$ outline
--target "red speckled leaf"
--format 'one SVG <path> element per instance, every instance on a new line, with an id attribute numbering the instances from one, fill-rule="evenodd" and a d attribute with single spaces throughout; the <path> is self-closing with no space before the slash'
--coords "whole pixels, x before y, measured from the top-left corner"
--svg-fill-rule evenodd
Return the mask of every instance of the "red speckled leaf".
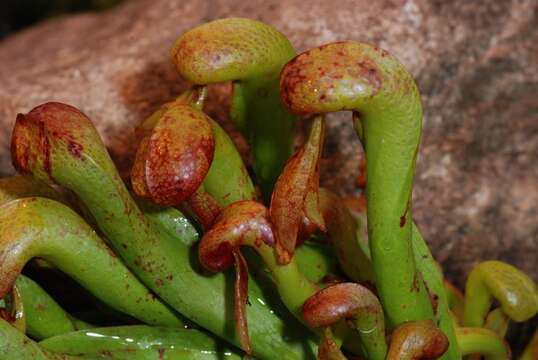
<path id="1" fill-rule="evenodd" d="M 145 163 L 144 159 L 147 149 L 149 141 L 149 137 L 144 137 L 140 142 L 133 166 L 131 170 L 131 182 L 134 192 L 139 196 L 146 199 L 150 199 L 150 194 L 146 184 L 145 177 Z"/>
<path id="2" fill-rule="evenodd" d="M 251 354 L 251 346 L 248 331 L 248 327 L 246 313 L 246 305 L 248 301 L 248 267 L 246 261 L 239 250 L 235 250 L 233 253 L 236 273 L 235 284 L 235 312 L 236 332 L 242 348 L 247 354 Z"/>
<path id="3" fill-rule="evenodd" d="M 330 328 L 326 328 L 323 333 L 320 342 L 318 350 L 318 360 L 348 360 L 345 356 L 341 351 L 339 347 L 334 340 Z"/>
<path id="4" fill-rule="evenodd" d="M 161 117 L 165 114 L 165 112 L 174 106 L 181 105 L 188 105 L 202 111 L 207 95 L 207 86 L 194 86 L 194 87 L 184 92 L 173 101 L 164 104 L 135 128 L 135 137 L 139 140 L 147 136 L 149 136 Z"/>
<path id="5" fill-rule="evenodd" d="M 220 207 L 216 200 L 209 194 L 201 188 L 200 188 L 186 201 L 194 213 L 196 217 L 202 226 L 206 231 L 211 228 L 221 211 Z"/>
<path id="6" fill-rule="evenodd" d="M 203 112 L 187 105 L 176 104 L 170 107 L 157 122 L 151 132 L 142 141 L 137 153 L 133 168 L 132 177 L 133 188 L 138 195 L 158 204 L 168 206 L 177 205 L 193 195 L 200 186 L 209 169 L 213 158 L 214 148 L 214 139 L 210 123 Z"/>
<path id="7" fill-rule="evenodd" d="M 21 173 L 33 173 L 34 177 L 47 182 L 54 182 L 55 161 L 61 161 L 70 159 L 76 161 L 81 161 L 92 153 L 92 149 L 102 144 L 101 140 L 90 119 L 77 109 L 69 105 L 55 102 L 50 102 L 37 106 L 26 115 L 20 114 L 17 117 L 11 140 L 11 154 L 14 167 Z M 57 157 L 61 160 L 53 160 Z"/>
<path id="8" fill-rule="evenodd" d="M 314 328 L 327 327 L 342 319 L 350 319 L 360 313 L 364 313 L 366 308 L 371 315 L 378 315 L 382 318 L 383 314 L 383 310 L 376 296 L 368 289 L 364 286 L 354 283 L 339 283 L 322 289 L 305 301 L 302 309 L 303 319 L 307 325 Z M 383 328 L 383 322 L 378 325 Z"/>
<path id="9" fill-rule="evenodd" d="M 411 321 L 398 326 L 391 335 L 390 346 L 387 356 L 387 360 L 410 359 L 437 359 L 447 351 L 449 344 L 448 339 L 444 333 L 430 320 L 424 320 L 420 321 Z"/>
<path id="10" fill-rule="evenodd" d="M 208 271 L 217 272 L 223 271 L 233 264 L 233 257 L 232 252 L 242 246 L 274 246 L 274 241 L 273 232 L 268 217 L 268 211 L 264 205 L 254 201 L 248 200 L 233 203 L 222 210 L 215 223 L 210 230 L 205 233 L 199 244 L 199 256 L 200 262 Z"/>
<path id="11" fill-rule="evenodd" d="M 317 117 L 314 121 L 307 141 L 288 161 L 275 186 L 271 201 L 270 214 L 275 229 L 277 255 L 281 263 L 288 263 L 293 255 L 301 227 L 305 217 L 319 229 L 325 230 L 324 221 L 320 212 L 318 195 L 319 183 L 319 161 L 323 144 L 324 122 L 323 117 Z"/>
<path id="12" fill-rule="evenodd" d="M 235 293 L 235 315 L 237 334 L 243 349 L 248 353 L 250 352 L 250 343 L 248 335 L 247 320 L 244 306 L 247 302 L 247 292 L 248 272 L 247 265 L 239 250 L 241 246 L 247 246 L 259 248 L 268 247 L 264 250 L 273 250 L 274 240 L 271 224 L 268 218 L 268 210 L 264 205 L 250 200 L 245 200 L 233 203 L 222 210 L 215 223 L 204 235 L 199 244 L 198 252 L 200 263 L 207 269 L 214 272 L 224 271 L 233 264 L 236 270 Z"/>

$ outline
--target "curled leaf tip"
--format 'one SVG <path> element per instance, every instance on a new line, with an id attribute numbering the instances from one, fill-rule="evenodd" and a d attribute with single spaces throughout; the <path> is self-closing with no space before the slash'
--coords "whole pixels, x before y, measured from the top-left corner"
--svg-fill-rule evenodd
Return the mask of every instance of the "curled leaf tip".
<path id="1" fill-rule="evenodd" d="M 538 311 L 538 291 L 535 282 L 528 276 L 518 269 L 508 264 L 498 261 L 485 261 L 476 266 L 471 272 L 466 283 L 464 311 L 464 322 L 465 326 L 479 327 L 483 325 L 492 303 L 493 298 L 500 302 L 502 311 L 506 313 L 511 319 L 517 322 L 526 321 L 535 315 Z"/>
<path id="2" fill-rule="evenodd" d="M 431 320 L 418 321 L 405 323 L 397 327 L 392 334 L 387 360 L 403 360 L 436 359 L 445 353 L 449 345 L 448 339 L 441 330 L 437 328 Z"/>
<path id="3" fill-rule="evenodd" d="M 138 140 L 139 141 L 150 134 L 165 112 L 174 106 L 181 105 L 191 106 L 202 111 L 207 97 L 207 86 L 194 86 L 183 92 L 174 100 L 166 103 L 162 105 L 135 128 L 135 134 Z"/>
<path id="4" fill-rule="evenodd" d="M 234 203 L 223 209 L 212 228 L 204 235 L 200 243 L 199 250 L 199 257 L 201 264 L 209 270 L 215 272 L 219 272 L 225 270 L 234 263 L 233 256 L 233 251 L 241 246 L 246 245 L 256 247 L 265 245 L 270 246 L 274 246 L 274 238 L 272 228 L 268 218 L 268 212 L 265 206 L 257 202 L 249 200 Z"/>
<path id="5" fill-rule="evenodd" d="M 262 204 L 249 200 L 234 202 L 223 210 L 212 227 L 203 237 L 199 246 L 199 258 L 202 265 L 207 269 L 214 272 L 224 271 L 234 263 L 236 272 L 235 289 L 235 310 L 236 332 L 241 346 L 245 352 L 250 353 L 251 347 L 249 338 L 245 307 L 248 300 L 248 271 L 247 264 L 240 251 L 240 247 L 244 245 L 255 247 L 270 246 L 274 244 L 273 234 L 268 217 L 268 211 Z"/>
<path id="6" fill-rule="evenodd" d="M 341 319 L 349 319 L 358 316 L 362 313 L 375 312 L 382 317 L 382 309 L 380 303 L 373 293 L 364 286 L 354 283 L 340 283 L 321 290 L 311 297 L 304 303 L 302 311 L 306 323 L 313 328 L 330 326 Z M 383 326 L 383 324 L 378 325 Z"/>
<path id="7" fill-rule="evenodd" d="M 187 199 L 187 203 L 194 213 L 197 219 L 205 230 L 209 230 L 216 220 L 221 211 L 221 207 L 213 197 L 203 189 L 199 188 L 191 197 Z"/>
<path id="8" fill-rule="evenodd" d="M 177 205 L 193 195 L 200 186 L 210 167 L 214 152 L 214 139 L 211 126 L 205 114 L 199 110 L 187 105 L 176 104 L 168 109 L 157 122 L 150 133 L 142 139 L 136 155 L 131 178 L 134 191 L 140 196 L 161 205 L 169 206 Z"/>
<path id="9" fill-rule="evenodd" d="M 306 233 L 312 232 L 314 228 L 325 231 L 325 223 L 320 210 L 319 199 L 319 162 L 323 145 L 324 127 L 324 119 L 320 116 L 315 119 L 307 141 L 288 161 L 282 173 L 277 180 L 271 199 L 270 214 L 274 227 L 276 240 L 276 250 L 280 262 L 285 264 L 290 262 L 296 247 L 298 238 L 301 233 L 301 228 L 303 224 L 307 225 Z"/>
<path id="10" fill-rule="evenodd" d="M 25 115 L 18 113 L 12 135 L 11 148 L 13 166 L 21 173 L 35 172 L 38 178 L 47 181 L 53 180 L 55 158 L 62 162 L 62 158 L 71 157 L 76 160 L 81 159 L 85 151 L 85 141 L 87 137 L 95 136 L 96 132 L 90 120 L 79 110 L 69 105 L 55 102 L 50 102 L 38 106 Z"/>
<path id="11" fill-rule="evenodd" d="M 384 325 L 384 319 L 383 310 L 376 296 L 364 286 L 354 283 L 341 283 L 327 287 L 321 290 L 306 300 L 302 308 L 302 313 L 305 323 L 311 327 L 317 328 L 322 327 L 328 327 L 340 320 L 345 320 L 348 325 L 357 330 L 362 343 L 369 358 L 374 359 L 384 359 L 387 351 L 386 347 Z"/>
<path id="12" fill-rule="evenodd" d="M 318 360 L 345 360 L 347 359 L 340 349 L 333 337 L 332 331 L 328 328 L 326 328 L 323 333 L 319 346 L 318 351 Z"/>
<path id="13" fill-rule="evenodd" d="M 196 84 L 203 84 L 241 79 L 264 74 L 263 72 L 279 70 L 282 64 L 288 60 L 293 48 L 285 36 L 272 27 L 259 21 L 243 18 L 228 18 L 213 21 L 199 26 L 188 31 L 178 38 L 171 50 L 171 57 L 180 74 L 188 80 Z"/>
<path id="14" fill-rule="evenodd" d="M 354 106 L 349 104 L 355 104 L 359 98 L 373 96 L 381 89 L 384 79 L 380 67 L 388 53 L 371 45 L 348 42 L 337 42 L 315 48 L 298 55 L 282 69 L 280 86 L 283 103 L 293 112 L 298 114 L 317 113 L 344 110 L 353 110 Z"/>

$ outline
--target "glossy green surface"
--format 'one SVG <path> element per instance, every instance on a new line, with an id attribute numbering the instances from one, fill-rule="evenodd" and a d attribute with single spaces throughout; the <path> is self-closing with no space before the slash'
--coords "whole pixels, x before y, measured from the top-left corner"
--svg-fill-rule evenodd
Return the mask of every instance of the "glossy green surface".
<path id="1" fill-rule="evenodd" d="M 506 342 L 494 332 L 491 330 L 483 328 L 470 328 L 466 327 L 456 329 L 456 333 L 458 345 L 463 356 L 474 354 L 480 354 L 484 356 L 485 360 L 509 360 L 511 357 L 511 352 Z"/>
<path id="2" fill-rule="evenodd" d="M 126 356 L 134 351 L 139 351 L 135 359 L 142 358 L 146 359 L 160 352 L 167 355 L 163 358 L 182 359 L 180 355 L 187 359 L 240 359 L 239 351 L 231 348 L 200 331 L 192 329 L 177 329 L 137 325 L 129 326 L 98 328 L 69 333 L 44 340 L 39 345 L 46 350 L 73 355 L 97 355 L 111 352 L 116 354 L 114 358 L 123 358 L 122 353 Z"/>
<path id="3" fill-rule="evenodd" d="M 414 255 L 416 260 L 417 268 L 420 273 L 423 280 L 427 286 L 432 300 L 436 305 L 436 310 L 434 313 L 437 326 L 442 330 L 449 340 L 449 347 L 441 359 L 457 359 L 461 357 L 458 350 L 454 324 L 452 316 L 450 312 L 449 303 L 449 299 L 444 287 L 443 276 L 438 267 L 425 240 L 422 236 L 413 220 L 412 229 L 412 239 Z"/>
<path id="4" fill-rule="evenodd" d="M 301 308 L 304 302 L 318 290 L 318 287 L 307 278 L 301 271 L 298 266 L 297 262 L 293 260 L 289 263 L 284 265 L 278 264 L 273 248 L 266 246 L 257 248 L 258 253 L 263 259 L 267 267 L 271 270 L 275 285 L 282 301 L 291 313 L 295 315 L 298 319 L 302 321 Z"/>
<path id="5" fill-rule="evenodd" d="M 243 161 L 237 149 L 231 139 L 221 126 L 213 120 L 210 120 L 215 140 L 215 149 L 213 161 L 203 183 L 204 189 L 207 192 L 216 200 L 221 207 L 227 206 L 234 202 L 241 200 L 250 200 L 255 198 L 256 192 L 254 186 Z"/>
<path id="6" fill-rule="evenodd" d="M 144 350 L 138 350 L 134 351 L 130 350 L 120 350 L 108 352 L 104 354 L 92 356 L 85 356 L 84 359 L 88 359 L 131 360 L 238 360 L 243 358 L 235 354 L 211 351 L 199 350 L 171 349 L 148 349 Z"/>
<path id="7" fill-rule="evenodd" d="M 23 275 L 19 275 L 15 284 L 19 290 L 24 306 L 27 327 L 26 331 L 27 335 L 37 340 L 45 339 L 54 336 L 83 329 L 93 327 L 90 325 L 80 320 L 76 320 L 57 304 L 58 303 L 37 284 L 31 279 Z"/>
<path id="8" fill-rule="evenodd" d="M 199 238 L 198 232 L 185 215 L 178 209 L 170 207 L 162 207 L 141 199 L 136 199 L 137 204 L 140 208 L 148 220 L 157 226 L 163 229 L 167 234 L 186 246 L 191 246 L 198 242 Z"/>
<path id="9" fill-rule="evenodd" d="M 0 317 L 0 359 L 5 360 L 62 360 L 60 359 L 71 360 L 78 359 L 80 358 L 49 353 L 43 350 L 34 342 L 28 338 L 21 332 L 16 329 Z"/>
<path id="10" fill-rule="evenodd" d="M 372 296 L 371 302 L 365 304 L 365 307 L 356 313 L 353 320 L 354 324 L 354 327 L 358 333 L 364 352 L 369 360 L 384 360 L 387 353 L 387 345 L 385 341 L 385 329 L 383 321 L 382 310 L 380 311 L 372 310 L 372 308 L 377 307 L 381 308 L 378 299 Z"/>
<path id="11" fill-rule="evenodd" d="M 297 248 L 294 257 L 300 271 L 310 281 L 314 283 L 320 283 L 333 277 L 339 273 L 339 267 L 335 258 L 334 249 L 329 245 L 310 241 L 303 244 Z"/>

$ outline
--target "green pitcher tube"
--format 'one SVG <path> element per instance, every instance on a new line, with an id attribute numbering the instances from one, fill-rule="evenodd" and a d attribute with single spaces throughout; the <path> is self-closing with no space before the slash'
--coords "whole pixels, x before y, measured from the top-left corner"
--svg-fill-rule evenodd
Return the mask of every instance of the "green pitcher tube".
<path id="1" fill-rule="evenodd" d="M 433 319 L 433 314 L 427 292 L 417 272 L 411 244 L 411 194 L 417 151 L 421 133 L 422 111 L 418 90 L 410 74 L 397 60 L 385 51 L 366 44 L 350 42 L 339 42 L 313 49 L 299 55 L 285 66 L 281 75 L 281 91 L 283 101 L 292 112 L 298 114 L 322 113 L 344 110 L 352 110 L 358 114 L 361 121 L 358 131 L 364 146 L 367 160 L 367 207 L 369 240 L 378 291 L 386 313 L 388 322 L 393 326 L 412 320 Z M 399 268 L 398 272 L 393 271 L 394 267 Z"/>

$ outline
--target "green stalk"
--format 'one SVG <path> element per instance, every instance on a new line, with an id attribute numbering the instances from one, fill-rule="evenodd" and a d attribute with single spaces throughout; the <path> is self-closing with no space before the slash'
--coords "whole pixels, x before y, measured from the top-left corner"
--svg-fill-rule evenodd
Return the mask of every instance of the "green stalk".
<path id="1" fill-rule="evenodd" d="M 93 327 L 93 326 L 73 317 L 69 314 L 48 294 L 39 285 L 29 278 L 19 274 L 15 284 L 21 295 L 24 306 L 27 327 L 26 334 L 34 339 L 39 340 L 66 333 Z"/>
<path id="2" fill-rule="evenodd" d="M 90 211 L 116 252 L 141 280 L 168 304 L 191 320 L 214 333 L 236 344 L 238 340 L 229 324 L 229 320 L 233 313 L 233 305 L 227 301 L 227 281 L 224 276 L 207 277 L 201 273 L 191 254 L 191 249 L 148 220 L 135 204 L 118 174 L 98 134 L 88 118 L 73 107 L 57 103 L 48 103 L 37 108 L 27 115 L 21 115 L 16 123 L 12 142 L 13 160 L 20 171 L 33 174 L 36 178 L 59 184 L 72 191 L 81 199 Z M 253 299 L 247 310 L 247 315 L 251 320 L 251 335 L 254 355 L 263 359 L 278 356 L 284 359 L 294 359 L 308 356 L 308 340 L 303 337 L 297 338 L 303 330 L 291 331 L 296 326 L 293 321 L 278 316 L 266 305 L 269 301 L 259 291 L 256 285 L 251 282 L 249 298 Z M 293 335 L 285 338 L 284 331 Z"/>
<path id="3" fill-rule="evenodd" d="M 527 320 L 534 316 L 538 311 L 538 288 L 531 278 L 516 268 L 508 264 L 497 261 L 486 261 L 477 265 L 471 272 L 468 277 L 466 284 L 464 311 L 464 325 L 470 327 L 480 327 L 484 325 L 486 318 L 491 306 L 493 299 L 499 301 L 502 311 L 511 319 L 518 322 L 522 322 Z"/>
<path id="4" fill-rule="evenodd" d="M 184 214 L 176 208 L 170 207 L 162 207 L 160 206 L 141 199 L 136 199 L 136 202 L 146 218 L 156 226 L 164 230 L 167 234 L 175 239 L 185 246 L 190 247 L 199 241 L 199 235 L 197 231 Z"/>
<path id="5" fill-rule="evenodd" d="M 80 358 L 59 354 L 54 354 L 43 350 L 34 342 L 28 338 L 22 333 L 0 317 L 0 359 L 13 360 L 26 360 L 30 359 L 35 360 L 74 360 Z"/>
<path id="6" fill-rule="evenodd" d="M 343 110 L 352 110 L 359 114 L 361 125 L 358 132 L 365 148 L 368 179 L 366 192 L 368 200 L 367 208 L 369 241 L 376 278 L 376 285 L 390 325 L 396 326 L 404 322 L 434 318 L 429 297 L 417 271 L 411 243 L 412 213 L 411 194 L 417 151 L 421 133 L 422 111 L 418 90 L 410 74 L 396 59 L 384 51 L 366 44 L 346 42 L 327 45 L 305 52 L 286 65 L 281 74 L 282 99 L 292 112 L 299 114 L 320 113 Z"/>
<path id="7" fill-rule="evenodd" d="M 255 188 L 249 175 L 245 165 L 235 145 L 229 136 L 216 121 L 210 119 L 210 123 L 212 127 L 215 140 L 215 149 L 213 161 L 207 174 L 203 182 L 204 190 L 214 198 L 221 207 L 225 207 L 237 201 L 254 199 L 256 194 Z"/>
<path id="8" fill-rule="evenodd" d="M 258 246 L 252 244 L 256 249 L 273 275 L 275 285 L 283 302 L 291 313 L 292 313 L 301 321 L 303 321 L 301 310 L 303 303 L 318 290 L 318 287 L 305 276 L 300 270 L 296 261 L 292 261 L 285 265 L 279 264 L 275 256 L 274 249 L 266 245 Z"/>
<path id="9" fill-rule="evenodd" d="M 200 243 L 198 253 L 201 264 L 210 271 L 217 273 L 222 272 L 234 264 L 236 273 L 235 294 L 235 329 L 241 341 L 241 348 L 250 354 L 250 344 L 248 322 L 245 316 L 245 309 L 247 301 L 247 285 L 248 272 L 247 265 L 240 250 L 241 245 L 253 248 L 262 258 L 266 267 L 270 270 L 281 299 L 291 313 L 302 321 L 300 309 L 305 300 L 317 291 L 316 284 L 311 283 L 299 270 L 295 261 L 291 261 L 285 265 L 280 265 L 277 261 L 274 246 L 274 236 L 267 207 L 255 201 L 247 200 L 234 203 L 223 209 L 213 227 L 205 234 Z"/>
<path id="10" fill-rule="evenodd" d="M 350 109 L 359 120 L 354 122 L 357 133 L 365 149 L 367 161 L 367 205 L 369 242 L 376 279 L 376 285 L 390 325 L 395 326 L 407 322 L 434 318 L 431 302 L 419 270 L 413 253 L 412 238 L 411 194 L 416 158 L 421 131 L 422 111 L 418 89 L 409 73 L 396 59 L 386 52 L 370 45 L 350 42 L 342 42 L 327 45 L 305 52 L 286 65 L 281 76 L 281 89 L 283 101 L 291 111 L 297 114 L 324 113 Z M 459 359 L 456 347 L 452 346 L 443 359 Z M 424 277 L 429 276 L 442 285 L 438 273 L 421 273 Z M 455 342 L 449 331 L 447 335 L 451 343 Z M 442 305 L 443 312 L 449 313 Z M 452 325 L 447 323 L 446 329 Z"/>
<path id="11" fill-rule="evenodd" d="M 190 350 L 170 348 L 166 349 L 159 349 L 129 350 L 122 350 L 112 351 L 105 354 L 92 356 L 85 356 L 84 359 L 91 359 L 100 360 L 104 358 L 110 360 L 161 360 L 163 359 L 172 360 L 238 360 L 243 358 L 243 357 L 230 353 L 224 353 L 207 350 Z"/>
<path id="12" fill-rule="evenodd" d="M 496 308 L 488 313 L 486 320 L 483 327 L 484 327 L 493 331 L 503 338 L 506 336 L 508 330 L 510 319 L 504 312 L 501 308 Z"/>
<path id="13" fill-rule="evenodd" d="M 446 358 L 460 358 L 459 351 L 456 345 L 456 337 L 452 315 L 450 311 L 450 303 L 443 279 L 443 275 L 440 271 L 425 241 L 415 223 L 413 221 L 412 233 L 413 251 L 417 269 L 422 279 L 426 285 L 431 299 L 434 306 L 434 313 L 436 321 L 439 327 L 449 339 L 449 348 L 443 356 Z M 344 252 L 347 258 L 352 257 L 355 259 L 368 258 L 364 252 L 359 250 L 361 245 L 357 246 L 358 241 L 348 240 L 337 246 L 343 246 Z M 367 217 L 359 213 L 354 214 L 361 223 L 367 222 Z M 360 272 L 353 272 L 351 278 L 356 281 L 362 281 L 359 277 Z M 364 269 L 363 272 L 368 270 L 371 264 L 364 262 L 363 265 Z M 357 267 L 360 264 L 350 264 Z M 339 262 L 345 263 L 345 259 Z M 348 258 L 346 262 L 350 262 Z"/>
<path id="14" fill-rule="evenodd" d="M 320 208 L 327 227 L 328 237 L 333 245 L 340 265 L 347 276 L 354 281 L 359 282 L 368 282 L 372 284 L 375 282 L 375 276 L 370 259 L 362 249 L 358 237 L 358 224 L 352 216 L 350 212 L 337 195 L 325 189 L 320 188 L 319 196 Z"/>
<path id="15" fill-rule="evenodd" d="M 172 236 L 186 245 L 191 246 L 199 240 L 198 232 L 185 216 L 178 210 L 174 208 L 166 208 L 140 199 L 136 199 L 138 205 L 148 219 L 164 229 Z M 67 204 L 68 200 L 62 194 L 43 182 L 37 181 L 29 176 L 24 176 L 17 175 L 9 177 L 0 178 L 0 206 L 10 201 L 26 197 L 43 197 L 61 202 Z"/>
<path id="16" fill-rule="evenodd" d="M 216 340 L 203 332 L 192 329 L 178 329 L 136 325 L 132 326 L 107 327 L 74 332 L 50 338 L 39 343 L 42 348 L 52 352 L 74 355 L 87 356 L 109 353 L 114 354 L 113 358 L 124 358 L 119 356 L 123 353 L 127 354 L 135 352 L 151 355 L 160 351 L 169 358 L 175 358 L 174 356 L 181 354 L 187 359 L 226 359 L 233 360 L 242 358 L 237 351 Z M 183 357 L 176 358 L 183 359 Z"/>
<path id="17" fill-rule="evenodd" d="M 464 295 L 460 290 L 447 280 L 444 280 L 444 286 L 448 304 L 449 309 L 457 323 L 460 324 L 463 322 L 464 300 Z"/>
<path id="18" fill-rule="evenodd" d="M 109 328 L 97 329 L 93 331 L 71 333 L 54 337 L 37 344 L 5 321 L 0 318 L 0 359 L 19 360 L 50 360 L 101 359 L 158 360 L 162 359 L 175 360 L 238 360 L 243 358 L 233 350 L 225 347 L 206 335 L 195 330 L 190 330 L 163 328 L 155 328 L 144 326 L 138 326 L 119 328 Z M 67 354 L 63 352 L 71 352 L 81 356 Z"/>
<path id="19" fill-rule="evenodd" d="M 255 162 L 254 169 L 264 197 L 268 201 L 271 195 L 273 186 L 292 150 L 292 133 L 294 117 L 285 111 L 280 101 L 278 81 L 282 66 L 295 55 L 295 51 L 285 36 L 270 26 L 254 20 L 234 18 L 213 21 L 199 26 L 183 34 L 176 42 L 171 51 L 172 60 L 181 76 L 195 84 L 203 85 L 217 82 L 234 81 L 231 117 L 250 143 Z"/>
<path id="20" fill-rule="evenodd" d="M 483 328 L 469 328 L 465 327 L 456 329 L 456 334 L 459 348 L 463 356 L 475 354 L 480 354 L 484 356 L 486 360 L 507 360 L 511 358 L 511 353 L 509 347 L 503 339 L 491 330 Z"/>
<path id="21" fill-rule="evenodd" d="M 444 284 L 443 275 L 434 259 L 428 246 L 413 220 L 412 229 L 412 237 L 414 257 L 416 260 L 416 265 L 422 279 L 427 286 L 429 295 L 434 305 L 434 312 L 436 323 L 448 338 L 449 342 L 448 349 L 440 359 L 457 359 L 461 358 L 457 345 L 454 321 L 450 311 L 449 300 Z"/>
<path id="22" fill-rule="evenodd" d="M 2 229 L 0 236 L 0 296 L 4 296 L 12 287 L 25 264 L 34 257 L 42 258 L 68 275 L 106 304 L 115 309 L 150 324 L 172 326 L 182 326 L 183 322 L 177 315 L 158 299 L 134 276 L 85 222 L 69 208 L 58 202 L 43 198 L 25 198 L 12 201 L 0 207 L 0 222 Z"/>
<path id="23" fill-rule="evenodd" d="M 383 309 L 377 297 L 368 289 L 358 284 L 352 283 L 341 283 L 322 289 L 307 300 L 302 307 L 302 314 L 306 323 L 315 328 L 323 327 L 325 328 L 335 324 L 341 320 L 346 320 L 347 325 L 357 331 L 366 356 L 370 360 L 385 360 L 387 353 L 387 346 L 385 340 L 385 331 Z"/>
<path id="24" fill-rule="evenodd" d="M 320 283 L 331 279 L 340 274 L 340 272 L 337 261 L 335 259 L 334 251 L 329 244 L 324 244 L 311 241 L 307 241 L 297 248 L 294 257 L 300 271 L 307 279 L 313 283 Z"/>

